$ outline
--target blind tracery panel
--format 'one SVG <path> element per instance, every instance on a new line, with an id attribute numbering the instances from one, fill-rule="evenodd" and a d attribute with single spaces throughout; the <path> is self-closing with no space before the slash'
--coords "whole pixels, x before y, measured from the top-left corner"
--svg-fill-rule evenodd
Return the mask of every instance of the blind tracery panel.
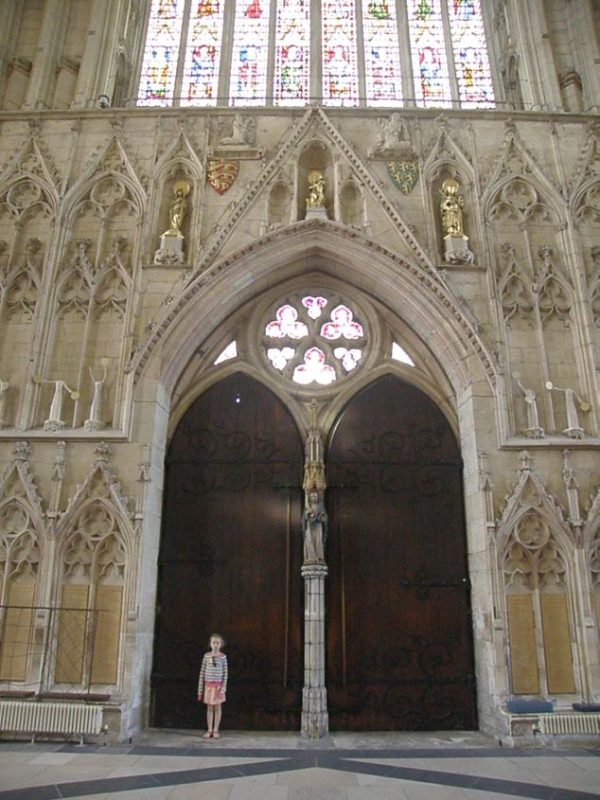
<path id="1" fill-rule="evenodd" d="M 218 103 L 240 106 L 270 105 L 299 106 L 317 101 L 327 105 L 392 107 L 407 104 L 438 107 L 494 107 L 494 96 L 480 0 L 409 0 L 398 4 L 389 0 L 152 0 L 138 93 L 138 105 L 159 105 L 206 106 Z"/>

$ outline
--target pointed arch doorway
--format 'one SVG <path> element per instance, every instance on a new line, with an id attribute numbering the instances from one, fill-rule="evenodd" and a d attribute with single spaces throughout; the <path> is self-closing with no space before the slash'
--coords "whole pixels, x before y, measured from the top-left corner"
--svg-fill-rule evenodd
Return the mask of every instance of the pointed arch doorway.
<path id="1" fill-rule="evenodd" d="M 261 383 L 240 373 L 225 378 L 210 388 L 191 405 L 177 426 L 167 454 L 163 528 L 159 558 L 158 602 L 152 683 L 152 724 L 161 727 L 202 728 L 205 724 L 205 707 L 195 701 L 199 664 L 211 632 L 218 631 L 226 638 L 230 667 L 230 682 L 224 714 L 227 729 L 299 729 L 302 671 L 301 491 L 303 448 L 297 427 L 283 403 Z"/>
<path id="2" fill-rule="evenodd" d="M 327 503 L 330 519 L 327 555 L 329 574 L 326 584 L 326 674 L 331 730 L 432 730 L 476 728 L 476 714 L 460 454 L 454 435 L 444 415 L 420 389 L 389 375 L 360 390 L 342 410 L 333 428 L 326 457 L 328 478 Z M 232 674 L 226 709 L 226 725 L 231 729 L 299 730 L 303 671 L 301 494 L 303 447 L 296 425 L 283 403 L 262 384 L 240 373 L 219 381 L 193 403 L 177 427 L 168 453 L 162 540 L 159 561 L 159 613 L 157 618 L 153 680 L 153 724 L 164 727 L 203 728 L 204 709 L 194 701 L 198 666 L 208 636 L 215 628 L 227 637 Z"/>

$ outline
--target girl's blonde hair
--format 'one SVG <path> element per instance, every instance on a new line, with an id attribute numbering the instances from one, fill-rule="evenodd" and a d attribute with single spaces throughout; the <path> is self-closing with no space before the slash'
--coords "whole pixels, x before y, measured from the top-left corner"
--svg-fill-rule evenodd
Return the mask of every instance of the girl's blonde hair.
<path id="1" fill-rule="evenodd" d="M 226 643 L 224 637 L 219 633 L 214 633 L 210 634 L 208 645 L 210 648 L 211 640 L 214 638 L 218 638 L 221 642 L 221 646 L 224 647 Z"/>

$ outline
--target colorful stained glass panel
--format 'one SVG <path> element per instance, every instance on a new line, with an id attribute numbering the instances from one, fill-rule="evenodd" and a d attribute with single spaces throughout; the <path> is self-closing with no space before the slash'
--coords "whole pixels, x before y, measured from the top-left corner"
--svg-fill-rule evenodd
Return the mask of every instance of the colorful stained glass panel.
<path id="1" fill-rule="evenodd" d="M 138 105 L 147 106 L 165 106 L 172 105 L 183 18 L 184 0 L 153 0 L 150 15 L 138 94 Z"/>
<path id="2" fill-rule="evenodd" d="M 310 0 L 279 0 L 277 4 L 276 23 L 274 88 L 274 104 L 279 105 L 297 106 L 307 104 L 309 100 L 310 54 Z"/>
<path id="3" fill-rule="evenodd" d="M 448 0 L 448 13 L 455 66 L 461 107 L 470 108 L 494 107 L 494 96 L 481 9 L 480 0 Z"/>
<path id="4" fill-rule="evenodd" d="M 193 0 L 189 24 L 183 76 L 181 106 L 209 105 L 216 105 L 223 30 L 223 12 L 225 0 Z"/>
<path id="5" fill-rule="evenodd" d="M 354 0 L 321 0 L 322 16 L 322 36 L 323 104 L 328 105 L 358 106 L 357 34 L 356 27 L 356 13 Z"/>
<path id="6" fill-rule="evenodd" d="M 366 97 L 368 106 L 392 106 L 401 104 L 402 98 L 401 70 L 400 65 L 398 30 L 394 0 L 362 0 L 362 15 L 365 65 Z"/>
<path id="7" fill-rule="evenodd" d="M 336 380 L 336 373 L 334 368 L 326 363 L 326 357 L 324 351 L 317 347 L 310 347 L 304 355 L 303 363 L 295 367 L 292 378 L 294 382 L 303 385 L 308 385 L 314 382 L 320 385 L 328 385 Z"/>
<path id="8" fill-rule="evenodd" d="M 440 0 L 407 0 L 407 7 L 416 104 L 420 106 L 435 106 L 442 107 L 451 106 L 451 93 Z"/>
<path id="9" fill-rule="evenodd" d="M 230 87 L 230 103 L 234 105 L 264 105 L 266 100 L 267 62 L 268 63 L 270 0 L 237 0 L 236 4 Z"/>

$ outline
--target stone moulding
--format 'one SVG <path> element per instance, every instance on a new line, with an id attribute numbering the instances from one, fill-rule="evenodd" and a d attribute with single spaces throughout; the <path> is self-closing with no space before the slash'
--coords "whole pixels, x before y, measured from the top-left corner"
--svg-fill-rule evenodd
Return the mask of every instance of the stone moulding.
<path id="1" fill-rule="evenodd" d="M 269 233 L 246 247 L 228 256 L 198 276 L 194 282 L 183 287 L 180 294 L 165 309 L 162 316 L 155 319 L 149 328 L 149 336 L 140 350 L 133 354 L 127 369 L 134 374 L 134 385 L 138 381 L 154 350 L 175 320 L 179 317 L 195 296 L 221 274 L 227 272 L 249 255 L 257 253 L 267 245 L 273 245 L 284 237 L 301 237 L 310 234 L 312 239 L 315 233 L 329 233 L 337 238 L 340 234 L 361 244 L 375 255 L 380 255 L 400 271 L 409 273 L 412 279 L 423 286 L 446 310 L 445 321 L 458 326 L 461 340 L 468 343 L 479 358 L 492 389 L 497 385 L 499 368 L 494 358 L 469 320 L 437 273 L 424 270 L 420 266 L 412 264 L 378 244 L 364 237 L 356 230 L 348 231 L 346 226 L 327 220 L 316 219 L 296 223 Z"/>

